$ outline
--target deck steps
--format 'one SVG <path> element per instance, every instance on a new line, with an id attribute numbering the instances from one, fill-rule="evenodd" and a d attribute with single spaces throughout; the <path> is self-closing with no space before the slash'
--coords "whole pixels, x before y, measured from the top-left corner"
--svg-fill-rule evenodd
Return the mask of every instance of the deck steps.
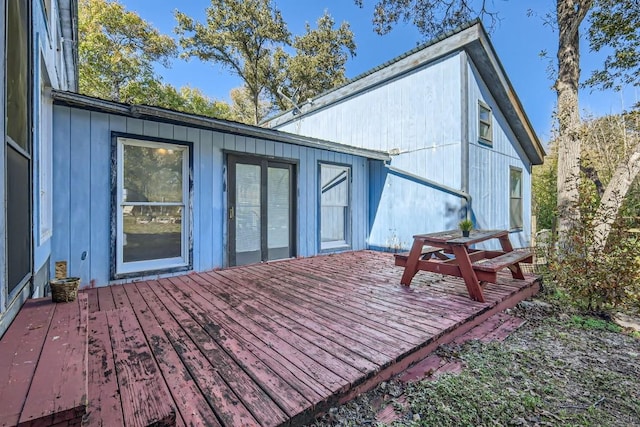
<path id="1" fill-rule="evenodd" d="M 88 293 L 80 292 L 75 302 L 54 304 L 49 297 L 27 301 L 0 342 L 0 426 L 66 426 L 123 425 L 126 419 L 128 425 L 165 427 L 176 425 L 176 411 L 161 374 L 134 313 L 130 308 L 108 310 L 89 314 Z"/>
<path id="2" fill-rule="evenodd" d="M 55 304 L 48 299 L 29 300 L 0 341 L 0 422 L 1 426 L 16 425 L 24 426 L 39 425 L 80 425 L 86 410 L 88 391 L 87 375 L 88 365 L 88 300 L 86 295 L 79 294 L 75 302 Z"/>

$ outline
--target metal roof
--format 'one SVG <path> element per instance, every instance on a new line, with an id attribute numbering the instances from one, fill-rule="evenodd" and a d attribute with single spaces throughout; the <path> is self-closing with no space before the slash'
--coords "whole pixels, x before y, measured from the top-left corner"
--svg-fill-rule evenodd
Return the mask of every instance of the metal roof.
<path id="1" fill-rule="evenodd" d="M 348 98 L 412 71 L 426 66 L 439 59 L 459 51 L 466 51 L 478 70 L 533 165 L 542 163 L 545 152 L 513 88 L 489 38 L 480 20 L 476 19 L 440 36 L 370 70 L 355 77 L 339 87 L 330 90 L 301 105 L 299 111 L 289 110 L 264 121 L 262 125 L 271 128 L 276 128 L 302 118 L 306 115 Z"/>
<path id="2" fill-rule="evenodd" d="M 163 108 L 143 105 L 131 105 L 92 97 L 72 92 L 54 90 L 51 95 L 55 103 L 75 107 L 147 120 L 176 124 L 238 135 L 243 135 L 261 139 L 286 143 L 313 148 L 328 150 L 373 159 L 386 161 L 390 159 L 389 154 L 382 151 L 360 148 L 325 140 L 297 135 L 282 131 L 244 124 L 237 122 L 181 112 Z"/>

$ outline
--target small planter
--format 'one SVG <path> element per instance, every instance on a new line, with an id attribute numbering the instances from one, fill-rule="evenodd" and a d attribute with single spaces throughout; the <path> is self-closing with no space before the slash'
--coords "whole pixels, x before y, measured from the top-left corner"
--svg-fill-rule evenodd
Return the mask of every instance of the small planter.
<path id="1" fill-rule="evenodd" d="M 473 228 L 473 222 L 469 219 L 463 219 L 463 220 L 459 222 L 459 227 L 462 232 L 462 236 L 465 237 L 469 237 L 470 233 L 470 232 Z"/>
<path id="2" fill-rule="evenodd" d="M 77 292 L 79 287 L 80 281 L 80 277 L 68 277 L 50 281 L 53 302 L 71 302 L 75 300 L 77 296 Z"/>

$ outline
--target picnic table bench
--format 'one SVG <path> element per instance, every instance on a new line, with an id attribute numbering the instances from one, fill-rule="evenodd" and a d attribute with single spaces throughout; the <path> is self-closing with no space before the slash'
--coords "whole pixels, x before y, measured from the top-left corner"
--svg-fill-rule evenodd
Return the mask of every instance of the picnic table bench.
<path id="1" fill-rule="evenodd" d="M 468 237 L 464 237 L 459 229 L 441 232 L 415 235 L 411 252 L 395 255 L 395 265 L 406 267 L 400 282 L 408 287 L 416 273 L 420 270 L 455 276 L 463 278 L 471 299 L 484 303 L 484 298 L 481 286 L 482 282 L 497 283 L 497 273 L 506 268 L 510 270 L 513 278 L 524 279 L 524 274 L 519 264 L 523 262 L 528 263 L 532 262 L 533 253 L 527 249 L 520 249 L 514 250 L 509 239 L 508 230 L 472 230 Z M 498 239 L 502 250 L 482 250 L 470 248 L 473 245 L 491 239 Z"/>

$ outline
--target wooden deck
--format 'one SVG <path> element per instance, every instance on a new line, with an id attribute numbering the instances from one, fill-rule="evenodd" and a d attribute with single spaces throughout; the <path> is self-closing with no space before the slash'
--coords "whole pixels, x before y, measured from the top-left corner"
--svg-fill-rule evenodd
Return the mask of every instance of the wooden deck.
<path id="1" fill-rule="evenodd" d="M 297 425 L 311 420 L 315 415 L 340 402 L 344 402 L 424 358 L 439 345 L 451 341 L 493 315 L 538 292 L 538 278 L 527 275 L 525 280 L 514 280 L 508 273 L 500 277 L 499 283 L 484 285 L 485 303 L 471 301 L 461 279 L 419 272 L 410 288 L 399 285 L 403 268 L 395 267 L 392 254 L 362 251 L 283 261 L 88 290 L 84 292 L 88 301 L 88 408 L 82 425 L 200 425 Z M 36 369 L 46 369 L 52 362 L 41 357 Z M 6 346 L 7 333 L 0 343 L 0 357 Z"/>

